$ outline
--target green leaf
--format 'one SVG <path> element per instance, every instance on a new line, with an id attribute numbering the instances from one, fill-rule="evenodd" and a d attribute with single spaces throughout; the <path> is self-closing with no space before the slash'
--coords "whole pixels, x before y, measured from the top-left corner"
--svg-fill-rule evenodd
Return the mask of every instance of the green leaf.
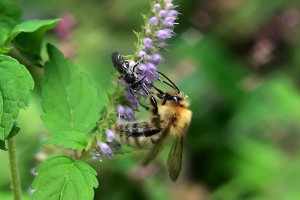
<path id="1" fill-rule="evenodd" d="M 17 116 L 20 108 L 26 109 L 29 103 L 30 91 L 34 87 L 34 83 L 30 74 L 25 67 L 16 60 L 8 56 L 0 55 L 0 75 L 1 73 L 0 80 L 0 140 L 5 140 L 8 136 L 13 126 L 13 123 Z"/>
<path id="2" fill-rule="evenodd" d="M 42 118 L 48 129 L 54 133 L 59 133 L 65 131 L 73 131 L 85 133 L 89 132 L 93 128 L 94 128 L 99 118 L 99 113 L 101 109 L 96 88 L 92 84 L 88 76 L 85 74 L 79 71 L 77 66 L 69 60 L 63 57 L 62 53 L 52 45 L 48 45 L 49 61 L 46 63 L 44 72 L 45 78 L 42 83 L 42 108 L 44 112 Z"/>
<path id="3" fill-rule="evenodd" d="M 6 46 L 0 45 L 0 54 L 5 54 L 9 52 L 11 48 L 5 47 Z M 1 33 L 0 34 L 1 35 Z M 0 25 L 1 26 L 1 25 Z M 0 32 L 1 32 L 1 31 Z"/>
<path id="4" fill-rule="evenodd" d="M 74 131 L 66 131 L 58 134 L 55 134 L 43 142 L 46 144 L 53 144 L 59 146 L 66 147 L 64 148 L 78 149 L 82 149 L 86 148 L 88 142 L 86 137 L 83 133 Z"/>
<path id="5" fill-rule="evenodd" d="M 35 172 L 39 174 L 36 176 L 32 185 L 34 192 L 32 198 L 34 200 L 46 199 L 49 200 L 68 200 L 72 199 L 77 200 L 92 200 L 94 195 L 93 188 L 98 188 L 98 182 L 95 176 L 96 172 L 88 165 L 82 161 L 76 160 L 66 156 L 57 156 L 48 159 L 36 168 Z"/>
<path id="6" fill-rule="evenodd" d="M 54 19 L 50 20 L 35 20 L 25 21 L 15 26 L 12 30 L 10 34 L 10 36 L 8 40 L 10 41 L 14 39 L 14 45 L 26 58 L 32 62 L 37 65 L 40 65 L 41 58 L 40 54 L 41 50 L 42 42 L 45 32 L 49 29 L 52 29 L 58 23 L 59 19 Z"/>
<path id="7" fill-rule="evenodd" d="M 16 25 L 12 30 L 10 34 L 10 38 L 11 40 L 21 33 L 32 33 L 42 31 L 43 33 L 47 30 L 52 28 L 57 24 L 60 19 L 53 19 L 49 20 L 30 20 L 22 22 Z"/>
<path id="8" fill-rule="evenodd" d="M 6 43 L 7 39 L 8 40 L 10 32 L 14 25 L 15 25 L 20 21 L 21 15 L 22 14 L 20 9 L 9 1 L 3 0 L 0 3 L 0 27 L 0 53 L 4 53 L 8 52 L 9 48 L 5 47 Z"/>

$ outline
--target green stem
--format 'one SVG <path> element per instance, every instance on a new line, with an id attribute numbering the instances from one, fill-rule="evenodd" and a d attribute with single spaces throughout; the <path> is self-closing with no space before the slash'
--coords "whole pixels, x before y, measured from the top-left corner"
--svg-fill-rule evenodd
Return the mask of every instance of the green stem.
<path id="1" fill-rule="evenodd" d="M 21 188 L 19 172 L 17 168 L 17 162 L 16 155 L 15 142 L 14 138 L 12 138 L 8 140 L 8 149 L 10 165 L 11 175 L 12 183 L 12 187 L 14 198 L 14 200 L 21 200 Z"/>

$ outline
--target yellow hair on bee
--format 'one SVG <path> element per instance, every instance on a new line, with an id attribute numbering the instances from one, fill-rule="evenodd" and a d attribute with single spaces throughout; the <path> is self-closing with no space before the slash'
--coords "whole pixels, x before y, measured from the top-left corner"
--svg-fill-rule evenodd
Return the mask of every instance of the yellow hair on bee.
<path id="1" fill-rule="evenodd" d="M 170 126 L 170 134 L 174 136 L 184 135 L 186 133 L 189 126 L 191 122 L 192 114 L 191 110 L 189 110 L 189 106 L 190 104 L 188 100 L 188 97 L 181 92 L 179 93 L 176 91 L 169 91 L 171 92 L 166 92 L 170 95 L 175 96 L 174 100 L 169 100 L 159 99 L 157 105 L 158 103 L 158 117 L 159 115 L 162 121 L 160 126 L 165 127 Z M 156 108 L 150 108 L 153 110 Z"/>

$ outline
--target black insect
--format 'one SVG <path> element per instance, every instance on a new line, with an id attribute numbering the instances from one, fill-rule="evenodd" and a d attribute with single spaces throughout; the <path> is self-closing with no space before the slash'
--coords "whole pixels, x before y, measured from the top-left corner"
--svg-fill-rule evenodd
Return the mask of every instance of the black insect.
<path id="1" fill-rule="evenodd" d="M 111 56 L 112 61 L 114 66 L 117 70 L 119 72 L 120 76 L 119 78 L 123 79 L 128 85 L 130 93 L 135 96 L 135 93 L 141 90 L 148 96 L 150 97 L 150 100 L 152 104 L 155 108 L 157 108 L 157 104 L 156 100 L 150 92 L 149 90 L 143 81 L 146 77 L 145 75 L 142 79 L 137 79 L 140 74 L 137 70 L 137 66 L 141 63 L 140 62 L 139 60 L 131 69 L 128 61 L 124 60 L 121 54 L 117 52 L 113 52 Z M 140 105 L 147 109 L 149 109 L 148 107 L 139 102 Z"/>
<path id="2" fill-rule="evenodd" d="M 156 100 L 143 81 L 146 77 L 146 76 L 138 80 L 138 76 L 142 74 L 137 70 L 137 66 L 140 64 L 141 60 L 136 63 L 131 69 L 128 61 L 124 60 L 121 54 L 117 52 L 113 52 L 111 56 L 114 67 L 116 68 L 120 75 L 121 80 L 122 79 L 128 84 L 130 93 L 135 96 L 135 93 L 141 90 L 143 90 L 146 95 L 150 97 L 150 101 L 153 106 L 153 107 L 157 109 L 157 102 Z M 172 100 L 176 102 L 180 100 L 181 99 L 177 99 L 178 95 L 171 95 L 170 93 L 164 92 L 152 84 L 148 84 L 155 89 L 158 93 L 156 94 L 158 98 L 163 99 L 163 106 L 168 100 Z M 161 72 L 157 71 L 158 74 L 164 77 L 167 81 L 158 78 L 158 82 L 159 81 L 163 82 L 175 90 L 179 94 L 180 92 L 179 88 L 165 75 Z M 138 103 L 145 108 L 147 110 L 149 110 L 149 107 L 144 105 L 140 102 Z"/>

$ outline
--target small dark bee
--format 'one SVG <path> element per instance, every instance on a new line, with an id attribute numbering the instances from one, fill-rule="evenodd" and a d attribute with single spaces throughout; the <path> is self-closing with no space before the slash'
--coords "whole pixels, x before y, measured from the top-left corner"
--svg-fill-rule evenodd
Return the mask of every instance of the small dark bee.
<path id="1" fill-rule="evenodd" d="M 120 76 L 119 78 L 123 79 L 128 85 L 130 93 L 135 96 L 136 91 L 142 90 L 146 95 L 150 97 L 151 104 L 155 107 L 157 108 L 157 104 L 156 100 L 150 92 L 149 90 L 143 81 L 146 77 L 146 76 L 138 80 L 138 75 L 140 75 L 138 71 L 137 73 L 136 67 L 140 64 L 139 60 L 131 69 L 128 61 L 124 60 L 121 54 L 117 52 L 113 52 L 111 56 L 112 61 L 114 66 L 117 70 L 119 72 Z M 139 104 L 148 110 L 149 108 L 141 103 L 140 101 Z"/>
<path id="2" fill-rule="evenodd" d="M 153 107 L 157 109 L 158 108 L 156 100 L 143 81 L 146 77 L 146 76 L 138 80 L 138 76 L 142 74 L 135 68 L 140 64 L 141 60 L 136 63 L 131 69 L 127 60 L 124 60 L 121 54 L 117 52 L 113 52 L 111 56 L 114 67 L 116 68 L 120 75 L 119 79 L 120 78 L 122 79 L 128 84 L 129 90 L 134 97 L 137 91 L 143 90 L 146 95 L 150 97 L 150 101 Z M 157 92 L 157 97 L 164 100 L 163 105 L 165 104 L 167 100 L 174 100 L 176 101 L 177 96 L 175 95 L 170 95 L 170 93 L 166 93 L 161 90 L 151 83 L 150 86 L 154 88 L 158 93 Z M 179 88 L 165 75 L 161 72 L 157 71 L 158 74 L 164 77 L 167 81 L 158 78 L 158 81 L 160 81 L 166 84 L 175 90 L 179 95 L 180 91 Z M 147 110 L 149 110 L 149 107 L 144 105 L 139 101 L 139 104 Z"/>

